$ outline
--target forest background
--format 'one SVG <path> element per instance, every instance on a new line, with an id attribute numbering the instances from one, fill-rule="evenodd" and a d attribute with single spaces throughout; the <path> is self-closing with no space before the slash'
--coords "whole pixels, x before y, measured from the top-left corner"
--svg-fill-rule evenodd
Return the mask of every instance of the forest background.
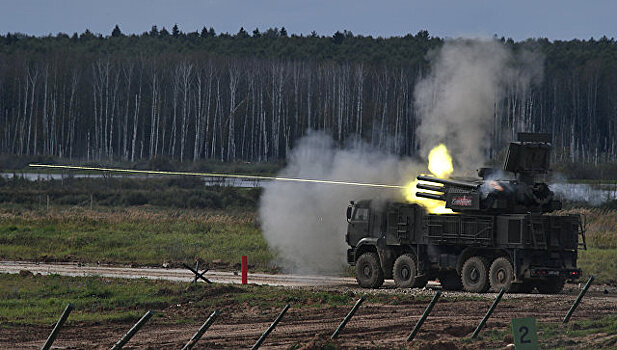
<path id="1" fill-rule="evenodd" d="M 384 38 L 358 35 L 345 31 L 329 36 L 287 34 L 286 28 L 247 32 L 243 27 L 235 34 L 217 34 L 213 28 L 184 33 L 176 25 L 170 31 L 154 27 L 140 35 L 124 35 L 117 26 L 108 37 L 90 32 L 35 37 L 17 33 L 0 35 L 0 168 L 22 168 L 32 161 L 57 162 L 67 160 L 89 163 L 130 163 L 135 167 L 165 169 L 205 167 L 203 162 L 264 162 L 281 164 L 298 139 L 311 130 L 324 130 L 341 146 L 362 140 L 378 149 L 401 156 L 419 157 L 420 142 L 416 135 L 417 122 L 413 86 L 430 72 L 429 53 L 443 45 L 445 39 L 431 36 L 426 30 L 400 37 Z M 612 37 L 599 39 L 558 41 L 541 38 L 516 42 L 511 39 L 497 38 L 516 53 L 523 49 L 539 54 L 543 78 L 521 87 L 514 79 L 506 88 L 506 97 L 495 106 L 490 135 L 486 142 L 487 159 L 498 158 L 504 147 L 520 131 L 548 132 L 553 134 L 555 167 L 570 177 L 580 179 L 614 179 L 617 174 L 617 125 L 617 45 Z"/>

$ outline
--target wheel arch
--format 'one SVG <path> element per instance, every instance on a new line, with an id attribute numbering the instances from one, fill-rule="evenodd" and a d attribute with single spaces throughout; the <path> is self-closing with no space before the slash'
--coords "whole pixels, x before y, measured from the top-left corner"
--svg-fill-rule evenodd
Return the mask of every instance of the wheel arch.
<path id="1" fill-rule="evenodd" d="M 354 260 L 355 263 L 359 257 L 363 254 L 367 252 L 372 252 L 377 253 L 377 239 L 368 237 L 360 240 L 357 245 L 355 249 Z"/>

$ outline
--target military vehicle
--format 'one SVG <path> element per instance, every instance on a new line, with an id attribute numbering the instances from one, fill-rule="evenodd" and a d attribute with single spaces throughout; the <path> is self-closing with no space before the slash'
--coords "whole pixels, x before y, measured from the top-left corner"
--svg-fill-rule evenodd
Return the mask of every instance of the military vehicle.
<path id="1" fill-rule="evenodd" d="M 444 290 L 463 290 L 471 292 L 499 291 L 502 287 L 511 292 L 531 292 L 535 287 L 541 293 L 556 293 L 562 290 L 566 280 L 577 280 L 582 272 L 577 266 L 577 252 L 579 248 L 586 249 L 583 220 L 579 215 L 549 214 L 562 206 L 545 182 L 536 182 L 537 177 L 548 173 L 550 162 L 551 134 L 519 133 L 517 142 L 510 142 L 503 169 L 481 168 L 478 172 L 479 178 L 472 180 L 441 179 L 428 176 L 418 176 L 417 188 L 426 192 L 417 192 L 416 196 L 445 202 L 445 207 L 453 210 L 453 214 L 428 214 L 422 205 L 411 203 L 379 203 L 369 200 L 351 202 L 347 210 L 348 227 L 345 240 L 350 247 L 347 252 L 347 262 L 355 267 L 357 283 L 362 287 L 379 288 L 385 280 L 392 278 L 397 287 L 422 287 L 430 280 L 438 278 Z"/>

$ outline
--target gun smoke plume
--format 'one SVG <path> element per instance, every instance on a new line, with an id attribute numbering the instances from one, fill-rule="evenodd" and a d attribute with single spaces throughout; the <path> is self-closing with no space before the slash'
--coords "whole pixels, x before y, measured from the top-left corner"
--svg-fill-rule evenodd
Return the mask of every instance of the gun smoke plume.
<path id="1" fill-rule="evenodd" d="M 402 199 L 402 191 L 395 189 L 379 189 L 364 187 L 318 184 L 304 184 L 273 182 L 265 186 L 260 203 L 260 217 L 263 234 L 271 249 L 278 252 L 280 259 L 277 264 L 289 272 L 300 273 L 331 273 L 341 271 L 345 261 L 346 244 L 344 239 L 346 230 L 345 212 L 350 200 L 356 199 L 371 198 L 378 201 L 389 199 Z M 288 177 L 395 184 L 409 180 L 409 174 L 415 174 L 420 169 L 414 168 L 413 162 L 372 149 L 369 145 L 360 143 L 339 150 L 331 137 L 319 132 L 311 132 L 301 139 L 290 155 L 287 166 L 280 175 Z"/>
<path id="2" fill-rule="evenodd" d="M 576 203 L 576 202 L 583 203 L 596 207 L 610 201 L 613 201 L 617 199 L 617 190 L 614 188 L 595 188 L 586 184 L 553 183 L 548 186 L 554 193 L 563 200 Z"/>
<path id="3" fill-rule="evenodd" d="M 531 51 L 522 50 L 517 56 L 501 42 L 493 40 L 456 39 L 445 42 L 442 48 L 429 54 L 432 69 L 428 75 L 417 84 L 414 92 L 415 106 L 420 123 L 417 131 L 420 141 L 420 152 L 424 158 L 436 144 L 443 143 L 451 150 L 454 159 L 456 172 L 468 174 L 482 165 L 487 160 L 486 151 L 490 144 L 493 121 L 497 114 L 497 108 L 508 91 L 511 95 L 515 89 L 523 97 L 533 81 L 542 78 L 542 66 L 540 58 Z M 526 125 L 511 125 L 523 132 Z"/>
<path id="4" fill-rule="evenodd" d="M 421 155 L 426 158 L 430 149 L 440 143 L 444 143 L 450 148 L 456 164 L 464 170 L 475 169 L 483 164 L 496 106 L 504 96 L 506 85 L 513 84 L 523 90 L 542 70 L 514 64 L 513 54 L 500 42 L 485 40 L 460 40 L 446 41 L 440 50 L 431 53 L 432 69 L 428 76 L 417 84 L 415 92 L 415 105 L 420 124 L 418 131 Z M 263 234 L 271 249 L 276 251 L 280 259 L 276 263 L 288 272 L 305 273 L 340 272 L 344 266 L 347 246 L 344 239 L 346 230 L 345 211 L 350 200 L 367 199 L 388 199 L 403 200 L 401 192 L 393 189 L 381 189 L 331 185 L 272 182 L 265 187 L 260 204 L 260 216 Z M 376 150 L 365 144 L 338 149 L 330 137 L 318 132 L 311 132 L 298 143 L 291 153 L 287 167 L 281 172 L 280 176 L 404 185 L 421 173 L 426 173 L 426 164 L 421 164 Z M 523 60 L 531 64 L 535 60 L 528 57 Z"/>
<path id="5" fill-rule="evenodd" d="M 584 203 L 596 207 L 604 204 L 608 202 L 617 200 L 617 185 L 613 184 L 595 184 L 594 186 L 582 183 L 567 183 L 567 177 L 559 173 L 552 173 L 549 187 L 558 197 L 565 201 L 572 203 Z"/>

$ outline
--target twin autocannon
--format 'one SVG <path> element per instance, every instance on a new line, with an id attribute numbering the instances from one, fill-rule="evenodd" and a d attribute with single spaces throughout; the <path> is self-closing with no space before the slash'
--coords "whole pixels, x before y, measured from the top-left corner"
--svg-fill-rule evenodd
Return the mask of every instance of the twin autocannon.
<path id="1" fill-rule="evenodd" d="M 542 293 L 554 293 L 561 290 L 565 281 L 580 278 L 581 270 L 577 268 L 577 250 L 585 245 L 583 226 L 579 215 L 564 215 L 548 214 L 562 207 L 546 183 L 536 181 L 537 176 L 549 172 L 551 135 L 541 134 L 519 134 L 519 140 L 510 144 L 503 169 L 479 169 L 479 179 L 469 180 L 442 179 L 419 175 L 416 196 L 441 201 L 456 214 L 428 214 L 422 205 L 410 203 L 388 203 L 379 205 L 371 200 L 352 202 L 349 207 L 346 240 L 350 247 L 347 253 L 347 262 L 355 267 L 357 281 L 361 287 L 378 288 L 387 279 L 392 278 L 398 287 L 423 287 L 428 280 L 438 278 L 445 290 L 462 289 L 473 292 L 483 292 L 489 289 L 528 292 L 536 288 Z"/>

